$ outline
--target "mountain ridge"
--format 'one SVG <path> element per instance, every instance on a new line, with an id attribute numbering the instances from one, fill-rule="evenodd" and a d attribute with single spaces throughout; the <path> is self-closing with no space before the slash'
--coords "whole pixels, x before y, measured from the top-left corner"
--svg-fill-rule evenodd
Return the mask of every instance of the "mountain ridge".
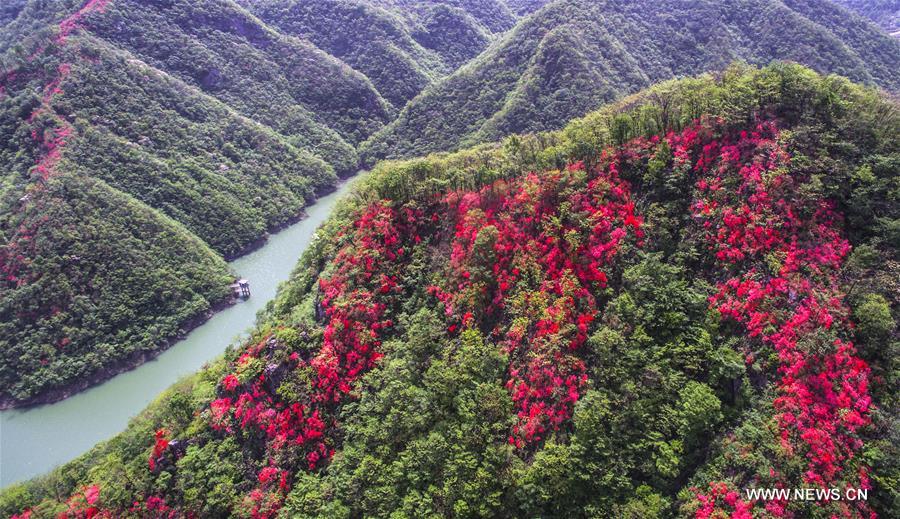
<path id="1" fill-rule="evenodd" d="M 821 71 L 838 72 L 857 80 L 876 82 L 895 92 L 900 86 L 900 45 L 861 19 L 823 1 L 791 2 L 744 1 L 681 3 L 651 2 L 626 4 L 559 0 L 542 7 L 479 57 L 413 100 L 389 125 L 362 145 L 363 162 L 370 164 L 379 159 L 407 157 L 414 153 L 450 150 L 498 138 L 504 134 L 558 128 L 562 121 L 581 115 L 600 97 L 605 102 L 658 81 L 709 69 L 720 69 L 735 59 L 748 59 L 752 63 L 765 63 L 773 59 L 787 59 L 804 63 Z M 545 34 L 559 27 L 575 28 L 581 42 L 590 42 L 596 55 L 611 54 L 599 62 L 584 61 L 600 75 L 608 63 L 621 63 L 625 55 L 637 66 L 629 66 L 623 80 L 615 79 L 615 91 L 602 84 L 596 91 L 590 88 L 567 93 L 563 85 L 547 91 L 520 83 L 533 59 L 537 58 Z M 511 101 L 529 98 L 529 89 L 549 99 L 531 99 L 521 109 L 542 114 L 542 119 L 528 118 L 504 128 L 492 122 L 486 129 L 484 121 L 505 119 L 504 106 Z M 558 94 L 568 96 L 570 109 L 555 107 L 552 97 Z M 845 43 L 835 35 L 837 31 L 850 39 Z M 680 32 L 686 25 L 691 31 Z"/>

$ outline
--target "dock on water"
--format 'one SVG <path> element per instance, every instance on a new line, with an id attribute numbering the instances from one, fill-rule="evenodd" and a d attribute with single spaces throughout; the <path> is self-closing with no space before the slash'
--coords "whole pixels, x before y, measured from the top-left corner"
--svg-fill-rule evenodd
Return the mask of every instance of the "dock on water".
<path id="1" fill-rule="evenodd" d="M 234 297 L 243 299 L 247 299 L 251 296 L 249 280 L 245 279 L 239 279 L 229 287 L 232 289 Z"/>

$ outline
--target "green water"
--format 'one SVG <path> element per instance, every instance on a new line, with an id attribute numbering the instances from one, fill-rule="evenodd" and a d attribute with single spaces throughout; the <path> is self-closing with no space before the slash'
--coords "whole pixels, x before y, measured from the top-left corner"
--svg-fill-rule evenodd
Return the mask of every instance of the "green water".
<path id="1" fill-rule="evenodd" d="M 230 263 L 234 273 L 251 281 L 252 297 L 218 313 L 156 359 L 58 403 L 22 410 L 0 411 L 0 487 L 37 476 L 84 453 L 98 442 L 110 438 L 125 428 L 129 420 L 143 409 L 162 391 L 182 377 L 199 369 L 207 362 L 221 355 L 227 346 L 248 331 L 254 325 L 256 313 L 275 296 L 278 285 L 286 280 L 320 224 L 328 217 L 338 197 L 348 190 L 349 182 L 341 185 L 337 192 L 321 198 L 316 204 L 307 208 L 308 217 L 272 236 L 262 248 Z"/>

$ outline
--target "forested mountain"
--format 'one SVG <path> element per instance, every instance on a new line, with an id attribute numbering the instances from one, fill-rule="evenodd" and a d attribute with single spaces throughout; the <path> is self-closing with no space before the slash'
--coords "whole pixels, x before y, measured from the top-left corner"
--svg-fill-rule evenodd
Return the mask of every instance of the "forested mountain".
<path id="1" fill-rule="evenodd" d="M 370 135 L 388 120 L 387 106 L 366 78 L 307 42 L 279 35 L 231 2 L 212 0 L 201 2 L 168 2 L 156 3 L 126 0 L 119 0 L 108 4 L 91 16 L 87 24 L 90 34 L 148 64 L 181 80 L 226 103 L 242 115 L 252 118 L 279 132 L 294 145 L 325 158 L 341 173 L 353 172 L 356 164 L 353 146 Z"/>
<path id="2" fill-rule="evenodd" d="M 514 137 L 461 152 L 379 165 L 329 220 L 248 342 L 169 390 L 116 438 L 45 477 L 0 493 L 0 513 L 32 517 L 276 517 L 852 517 L 889 516 L 900 508 L 897 427 L 898 293 L 900 110 L 895 100 L 835 76 L 823 77 L 800 65 L 777 64 L 761 70 L 737 65 L 720 74 L 663 83 L 571 123 L 559 132 Z M 746 488 L 871 488 L 868 501 L 756 501 L 739 492 Z"/>
<path id="3" fill-rule="evenodd" d="M 440 55 L 424 47 L 412 37 L 405 21 L 373 3 L 356 1 L 324 2 L 284 1 L 280 2 L 248 2 L 259 17 L 283 31 L 309 40 L 366 74 L 391 103 L 399 108 L 438 77 L 441 71 L 446 72 L 447 66 Z M 473 24 L 471 28 L 477 42 L 471 52 L 474 56 L 486 45 L 487 37 L 483 28 Z"/>
<path id="4" fill-rule="evenodd" d="M 0 341 L 0 400 L 3 406 L 61 396 L 153 354 L 184 326 L 227 298 L 228 273 L 221 258 L 235 256 L 258 244 L 267 233 L 299 217 L 305 204 L 359 167 L 356 146 L 389 122 L 406 100 L 482 51 L 497 32 L 511 27 L 517 18 L 503 3 L 481 2 L 244 2 L 262 15 L 286 8 L 296 16 L 278 17 L 274 28 L 232 1 L 34 0 L 5 3 L 0 14 L 0 120 L 2 124 L 3 185 L 0 311 L 4 333 Z M 340 39 L 354 43 L 353 49 L 342 49 Z M 107 203 L 118 199 L 115 215 Z M 81 247 L 91 255 L 73 252 Z"/>
<path id="5" fill-rule="evenodd" d="M 873 21 L 895 37 L 900 38 L 900 4 L 895 0 L 836 0 L 837 3 L 846 7 Z"/>
<path id="6" fill-rule="evenodd" d="M 57 23 L 53 29 L 22 40 L 8 53 L 0 90 L 3 164 L 2 261 L 0 375 L 3 402 L 29 400 L 46 391 L 83 385 L 110 366 L 136 362 L 160 347 L 188 321 L 228 298 L 229 274 L 219 254 L 232 255 L 255 243 L 268 230 L 294 219 L 317 190 L 329 189 L 336 177 L 333 168 L 320 158 L 292 144 L 290 140 L 170 74 L 153 67 L 121 47 L 82 29 L 122 13 L 103 2 L 89 2 Z M 27 5 L 32 20 L 58 12 L 47 1 Z M 12 23 L 8 30 L 34 25 Z"/>
<path id="7" fill-rule="evenodd" d="M 900 87 L 900 44 L 867 22 L 824 0 L 738 0 L 686 2 L 660 0 L 612 1 L 559 0 L 543 7 L 475 60 L 410 102 L 396 120 L 362 146 L 367 164 L 379 158 L 406 157 L 432 151 L 450 150 L 514 133 L 558 128 L 567 121 L 611 100 L 661 80 L 720 68 L 737 59 L 763 64 L 775 59 L 794 60 L 824 72 L 836 72 L 855 80 L 897 91 Z"/>
<path id="8" fill-rule="evenodd" d="M 511 133 L 552 129 L 611 100 L 664 79 L 722 68 L 737 58 L 760 64 L 781 57 L 894 91 L 900 88 L 900 45 L 860 17 L 821 0 L 635 1 L 523 0 L 9 0 L 0 9 L 0 237 L 0 407 L 59 398 L 150 357 L 227 298 L 230 274 L 224 261 L 254 248 L 271 232 L 301 217 L 304 206 L 348 175 L 382 157 L 404 157 L 494 140 Z"/>
<path id="9" fill-rule="evenodd" d="M 365 0 L 306 1 L 302 0 L 240 0 L 256 15 L 285 33 L 307 39 L 366 75 L 384 97 L 398 109 L 433 82 L 451 72 L 486 48 L 494 31 L 501 32 L 513 26 L 516 17 L 502 3 L 481 1 L 428 1 L 394 0 L 382 3 Z"/>

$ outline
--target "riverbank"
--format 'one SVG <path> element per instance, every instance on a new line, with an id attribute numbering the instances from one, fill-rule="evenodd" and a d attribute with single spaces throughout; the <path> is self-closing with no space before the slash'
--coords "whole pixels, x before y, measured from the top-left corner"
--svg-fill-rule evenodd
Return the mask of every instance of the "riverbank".
<path id="1" fill-rule="evenodd" d="M 347 177 L 338 177 L 337 184 L 326 188 L 314 191 L 315 196 L 311 204 L 307 204 L 297 215 L 289 218 L 283 222 L 268 228 L 264 234 L 255 240 L 249 243 L 237 253 L 223 256 L 226 261 L 231 262 L 258 250 L 263 247 L 272 235 L 277 233 L 298 223 L 308 217 L 306 209 L 317 202 L 324 197 L 334 193 L 344 184 L 352 180 L 353 176 Z"/>
<path id="2" fill-rule="evenodd" d="M 0 486 L 6 486 L 47 472 L 56 466 L 74 459 L 98 443 L 124 430 L 130 419 L 142 411 L 159 394 L 172 384 L 220 356 L 228 346 L 240 341 L 255 324 L 257 315 L 277 293 L 278 286 L 290 277 L 300 257 L 314 237 L 320 225 L 330 215 L 337 200 L 350 189 L 351 183 L 342 182 L 334 193 L 325 195 L 306 208 L 307 217 L 271 236 L 262 247 L 235 260 L 229 264 L 233 272 L 251 281 L 253 296 L 222 309 L 187 333 L 185 338 L 141 365 L 54 403 L 0 411 Z"/>
<path id="3" fill-rule="evenodd" d="M 21 409 L 57 403 L 94 386 L 101 384 L 121 374 L 138 368 L 145 363 L 155 359 L 161 354 L 183 340 L 191 331 L 207 322 L 217 313 L 235 304 L 237 300 L 230 296 L 211 305 L 209 309 L 188 319 L 180 325 L 177 333 L 160 341 L 157 347 L 150 350 L 137 351 L 124 358 L 111 362 L 95 373 L 82 377 L 77 381 L 62 387 L 51 389 L 23 400 L 13 398 L 9 395 L 0 395 L 0 411 L 15 409 Z M 235 254 L 222 257 L 229 263 L 255 252 L 264 247 L 272 236 L 308 218 L 307 209 L 323 198 L 337 192 L 340 186 L 350 180 L 346 178 L 339 178 L 337 185 L 316 191 L 315 198 L 296 215 L 266 230 L 258 239 L 251 242 Z"/>
<path id="4" fill-rule="evenodd" d="M 151 350 L 136 351 L 127 357 L 111 363 L 95 373 L 82 378 L 78 382 L 59 388 L 55 388 L 24 400 L 17 400 L 5 395 L 0 398 L 0 411 L 15 409 L 21 409 L 57 403 L 92 387 L 103 383 L 121 374 L 138 368 L 145 363 L 155 359 L 161 354 L 185 338 L 191 331 L 207 322 L 217 313 L 235 304 L 237 300 L 229 294 L 228 298 L 215 304 L 204 312 L 189 319 L 180 326 L 177 334 L 164 340 L 159 346 Z"/>

